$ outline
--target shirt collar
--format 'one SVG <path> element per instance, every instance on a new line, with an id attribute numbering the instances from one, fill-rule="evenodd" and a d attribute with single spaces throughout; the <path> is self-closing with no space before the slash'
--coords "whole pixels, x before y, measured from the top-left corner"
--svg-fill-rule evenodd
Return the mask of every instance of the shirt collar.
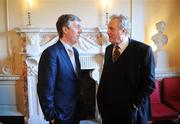
<path id="1" fill-rule="evenodd" d="M 119 49 L 121 53 L 125 50 L 129 43 L 129 40 L 128 39 L 124 41 L 117 45 L 118 46 L 121 48 Z M 114 50 L 115 48 L 116 44 L 115 46 L 114 44 Z"/>
<path id="2" fill-rule="evenodd" d="M 126 47 L 128 44 L 128 39 L 124 41 L 117 45 L 121 48 L 121 49 Z"/>
<path id="3" fill-rule="evenodd" d="M 67 52 L 68 48 L 69 49 L 73 50 L 72 46 L 71 46 L 61 39 L 60 40 L 64 46 Z"/>

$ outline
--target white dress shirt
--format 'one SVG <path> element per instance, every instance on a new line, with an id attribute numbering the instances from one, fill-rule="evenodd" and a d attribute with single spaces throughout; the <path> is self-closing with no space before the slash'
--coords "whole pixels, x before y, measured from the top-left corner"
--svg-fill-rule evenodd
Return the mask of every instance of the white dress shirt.
<path id="1" fill-rule="evenodd" d="M 61 38 L 60 40 L 64 46 L 68 54 L 72 64 L 75 72 L 78 71 L 76 69 L 76 65 L 74 53 L 73 47 L 64 42 Z"/>
<path id="2" fill-rule="evenodd" d="M 119 46 L 117 47 L 121 48 L 119 50 L 121 54 L 122 54 L 127 47 L 129 43 L 129 41 L 127 40 L 125 41 L 124 41 L 117 45 Z M 114 53 L 115 48 L 116 44 L 115 46 L 114 44 L 113 51 L 112 53 Z"/>

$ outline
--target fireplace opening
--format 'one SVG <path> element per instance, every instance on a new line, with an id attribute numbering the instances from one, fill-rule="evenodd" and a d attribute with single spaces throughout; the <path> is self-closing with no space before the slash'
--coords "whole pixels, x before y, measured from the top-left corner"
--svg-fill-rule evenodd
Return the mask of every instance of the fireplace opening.
<path id="1" fill-rule="evenodd" d="M 84 69 L 86 70 L 82 70 L 82 74 L 81 85 L 80 84 L 81 88 L 81 98 L 80 102 L 81 106 L 81 120 L 95 120 L 96 103 L 95 98 L 96 100 L 96 84 L 95 80 L 90 77 L 89 72 L 93 70 L 90 69 Z"/>

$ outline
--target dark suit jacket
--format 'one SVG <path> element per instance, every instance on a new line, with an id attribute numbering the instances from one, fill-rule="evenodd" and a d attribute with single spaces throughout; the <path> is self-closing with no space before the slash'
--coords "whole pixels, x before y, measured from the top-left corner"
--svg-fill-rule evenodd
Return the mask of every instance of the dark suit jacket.
<path id="1" fill-rule="evenodd" d="M 77 67 L 77 73 L 76 75 L 74 70 L 67 52 L 66 51 L 63 45 L 60 41 L 56 41 L 58 42 L 56 43 L 45 50 L 44 51 L 41 56 L 39 64 L 37 89 L 40 103 L 42 110 L 45 116 L 46 120 L 50 120 L 54 118 L 55 118 L 63 124 L 74 124 L 73 120 L 77 119 L 77 110 L 79 95 L 79 86 L 80 68 L 79 55 L 76 49 L 74 48 L 73 47 L 74 51 L 75 59 Z"/>
<path id="2" fill-rule="evenodd" d="M 112 61 L 112 56 L 113 44 L 109 45 L 106 49 L 105 56 L 105 60 L 97 95 L 98 108 L 102 118 L 110 117 L 114 117 L 114 120 L 120 119 L 117 117 L 122 117 L 121 122 L 126 121 L 125 123 L 132 122 L 136 119 L 141 120 L 141 123 L 139 120 L 138 124 L 146 124 L 142 122 L 146 122 L 150 115 L 150 107 L 149 96 L 155 88 L 155 65 L 153 53 L 151 47 L 142 43 L 138 42 L 134 40 L 129 40 L 129 44 L 125 50 L 114 64 Z M 133 104 L 137 106 L 139 109 L 138 111 L 134 111 Z"/>

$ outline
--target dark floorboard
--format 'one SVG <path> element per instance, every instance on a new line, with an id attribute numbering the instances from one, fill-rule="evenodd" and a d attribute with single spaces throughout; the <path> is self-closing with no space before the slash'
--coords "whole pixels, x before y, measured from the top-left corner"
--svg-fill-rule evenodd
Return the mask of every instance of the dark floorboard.
<path id="1" fill-rule="evenodd" d="M 22 116 L 0 116 L 0 122 L 3 124 L 25 124 L 24 121 L 24 117 Z"/>
<path id="2" fill-rule="evenodd" d="M 168 120 L 164 121 L 158 121 L 151 123 L 154 124 L 179 124 L 179 122 L 180 121 L 176 120 L 171 121 L 173 120 Z"/>

